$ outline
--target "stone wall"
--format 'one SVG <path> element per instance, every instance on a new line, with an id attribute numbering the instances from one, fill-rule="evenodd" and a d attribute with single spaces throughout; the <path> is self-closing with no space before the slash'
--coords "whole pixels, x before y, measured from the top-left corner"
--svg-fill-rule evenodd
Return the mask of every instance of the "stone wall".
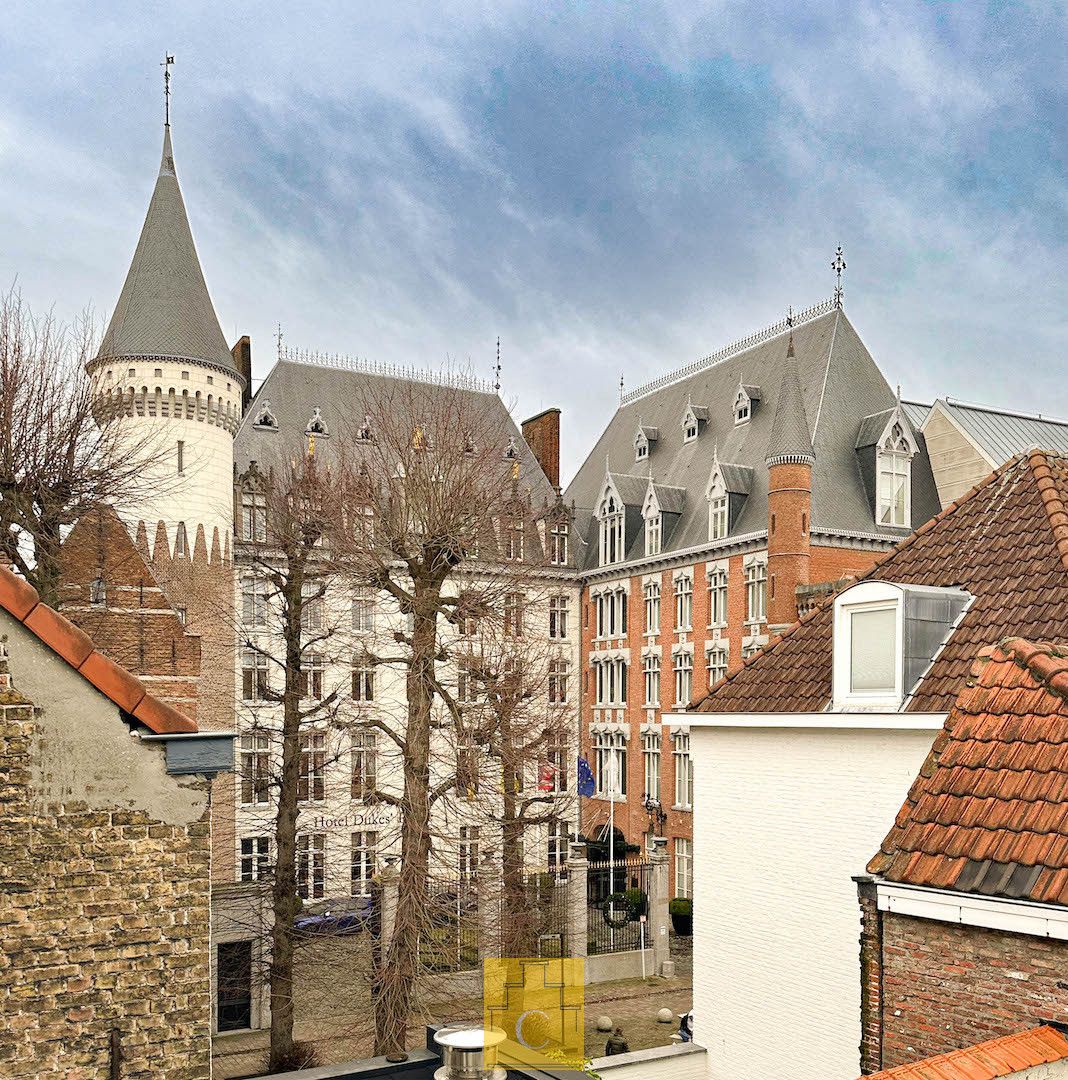
<path id="1" fill-rule="evenodd" d="M 0 1074 L 18 1079 L 57 1076 L 75 1080 L 121 1075 L 125 1080 L 197 1080 L 209 1076 L 210 1028 L 208 921 L 209 830 L 207 788 L 203 781 L 166 775 L 163 746 L 136 740 L 116 707 L 2 611 L 0 637 L 8 642 L 14 689 L 0 655 L 0 928 L 5 946 L 0 971 Z M 33 703 L 20 692 L 33 684 Z"/>

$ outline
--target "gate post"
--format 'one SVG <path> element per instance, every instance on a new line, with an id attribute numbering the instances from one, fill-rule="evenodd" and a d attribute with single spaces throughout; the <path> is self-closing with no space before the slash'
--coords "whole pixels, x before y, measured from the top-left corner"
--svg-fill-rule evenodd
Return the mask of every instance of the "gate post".
<path id="1" fill-rule="evenodd" d="M 567 867 L 568 871 L 567 892 L 567 954 L 573 958 L 587 958 L 588 920 L 587 879 L 588 865 L 586 843 L 573 842 L 570 844 Z"/>
<path id="2" fill-rule="evenodd" d="M 667 851 L 667 839 L 663 837 L 653 837 L 653 850 L 650 856 L 649 923 L 652 941 L 654 973 L 668 977 L 674 976 L 674 962 L 670 960 L 670 947 L 668 907 L 669 903 L 669 857 Z"/>

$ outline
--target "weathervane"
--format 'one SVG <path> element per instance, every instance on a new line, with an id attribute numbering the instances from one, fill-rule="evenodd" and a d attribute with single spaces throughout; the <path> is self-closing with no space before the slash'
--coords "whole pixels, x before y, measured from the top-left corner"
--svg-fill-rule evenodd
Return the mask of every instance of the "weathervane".
<path id="1" fill-rule="evenodd" d="M 840 244 L 837 248 L 836 255 L 831 265 L 832 269 L 835 271 L 837 280 L 834 295 L 834 303 L 836 308 L 842 308 L 843 292 L 841 280 L 843 271 L 846 267 L 846 263 L 843 256 L 843 251 Z"/>
<path id="2" fill-rule="evenodd" d="M 794 320 L 792 308 L 792 305 L 788 305 L 788 313 L 786 319 L 786 326 L 792 328 L 794 324 Z"/>
<path id="3" fill-rule="evenodd" d="M 283 333 L 281 324 L 279 321 L 277 328 L 276 336 L 277 346 L 277 356 L 280 361 L 283 357 Z"/>
<path id="4" fill-rule="evenodd" d="M 623 402 L 624 394 L 624 376 L 621 372 L 619 383 L 620 400 L 620 404 L 624 403 Z"/>
<path id="5" fill-rule="evenodd" d="M 170 81 L 171 75 L 170 68 L 175 62 L 174 55 L 165 53 L 165 60 L 159 65 L 164 67 L 165 101 L 165 125 L 169 127 Z"/>
<path id="6" fill-rule="evenodd" d="M 501 386 L 501 367 L 500 344 L 500 338 L 498 334 L 497 340 L 496 353 L 496 364 L 494 370 L 495 377 L 494 384 L 494 390 L 499 393 Z"/>

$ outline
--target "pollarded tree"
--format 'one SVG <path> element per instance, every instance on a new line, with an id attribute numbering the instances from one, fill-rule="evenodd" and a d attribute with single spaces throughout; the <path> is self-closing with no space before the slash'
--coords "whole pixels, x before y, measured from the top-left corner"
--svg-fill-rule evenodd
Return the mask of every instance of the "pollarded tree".
<path id="1" fill-rule="evenodd" d="M 239 626 L 243 652 L 241 698 L 253 721 L 245 726 L 249 739 L 262 739 L 262 751 L 244 754 L 241 782 L 271 807 L 270 844 L 272 926 L 269 976 L 271 1013 L 270 1068 L 277 1069 L 301 1064 L 294 1052 L 294 959 L 298 935 L 294 924 L 302 908 L 302 893 L 313 894 L 325 871 L 312 851 L 298 852 L 298 823 L 302 803 L 316 800 L 339 742 L 330 740 L 332 730 L 345 725 L 339 714 L 345 683 L 328 681 L 348 650 L 342 625 L 333 617 L 326 598 L 351 568 L 354 546 L 347 510 L 348 492 L 344 471 L 318 462 L 311 442 L 305 452 L 241 478 L 254 494 L 255 521 L 249 542 L 243 545 L 242 601 Z"/>
<path id="2" fill-rule="evenodd" d="M 466 620 L 500 624 L 498 639 L 509 636 L 504 629 L 526 605 L 538 603 L 547 536 L 531 511 L 527 487 L 537 468 L 494 397 L 453 386 L 393 380 L 372 380 L 360 409 L 366 419 L 352 426 L 335 447 L 358 494 L 352 517 L 358 579 L 392 599 L 403 619 L 391 647 L 373 659 L 376 665 L 397 671 L 405 684 L 403 717 L 378 712 L 368 720 L 394 747 L 401 774 L 398 791 L 380 790 L 379 798 L 397 808 L 400 838 L 397 908 L 391 934 L 375 975 L 375 1050 L 381 1054 L 403 1054 L 420 966 L 420 944 L 431 916 L 432 855 L 448 844 L 435 817 L 455 797 L 460 773 L 455 756 L 441 751 L 473 739 L 484 749 L 499 737 L 499 714 L 485 731 L 470 729 L 470 716 L 454 693 L 457 664 L 465 656 Z M 507 697 L 504 680 L 488 675 L 498 694 Z"/>

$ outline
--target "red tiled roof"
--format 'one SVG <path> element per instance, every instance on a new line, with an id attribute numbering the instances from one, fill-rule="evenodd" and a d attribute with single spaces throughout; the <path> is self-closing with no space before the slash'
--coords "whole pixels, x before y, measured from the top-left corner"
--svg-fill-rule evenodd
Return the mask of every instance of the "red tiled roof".
<path id="1" fill-rule="evenodd" d="M 1068 905 L 1068 648 L 1013 639 L 983 650 L 914 783 L 894 825 L 867 869 L 890 881 Z"/>
<path id="2" fill-rule="evenodd" d="M 975 488 L 902 541 L 861 578 L 937 586 L 961 586 L 977 597 L 907 705 L 910 711 L 948 712 L 981 648 L 1010 636 L 1068 642 L 1068 456 L 1040 451 L 1014 457 Z M 695 707 L 698 712 L 820 712 L 831 698 L 833 596 L 829 598 L 719 684 Z"/>
<path id="3" fill-rule="evenodd" d="M 157 734 L 169 734 L 198 731 L 197 725 L 173 708 L 149 694 L 138 679 L 94 648 L 92 641 L 86 634 L 49 606 L 40 602 L 36 589 L 0 565 L 0 605 L 100 691 L 122 709 Z"/>
<path id="4" fill-rule="evenodd" d="M 871 1074 L 859 1080 L 996 1080 L 1044 1064 L 1068 1059 L 1068 1039 L 1052 1026 L 1043 1026 L 992 1040 L 969 1047 Z"/>

